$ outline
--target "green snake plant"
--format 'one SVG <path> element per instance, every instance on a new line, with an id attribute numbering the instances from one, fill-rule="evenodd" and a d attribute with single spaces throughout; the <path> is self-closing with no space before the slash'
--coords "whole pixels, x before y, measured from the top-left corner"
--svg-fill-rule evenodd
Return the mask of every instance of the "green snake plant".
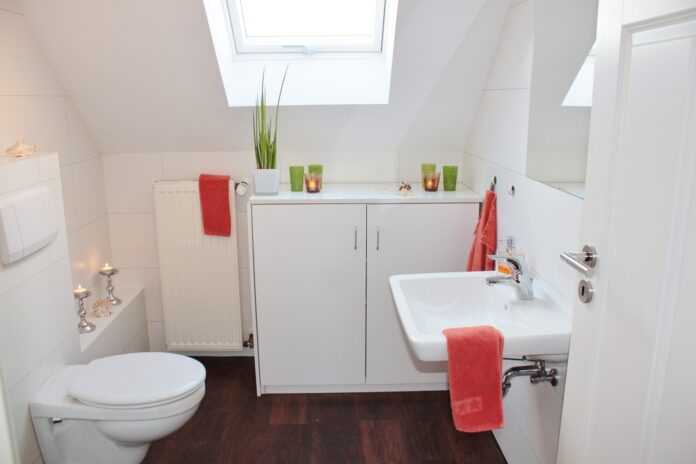
<path id="1" fill-rule="evenodd" d="M 258 96 L 253 117 L 254 143 L 256 162 L 257 169 L 275 169 L 277 165 L 277 131 L 279 106 L 281 97 L 288 68 L 286 67 L 279 92 L 278 99 L 275 111 L 275 122 L 268 115 L 266 104 L 265 79 L 265 69 L 262 78 L 260 100 Z"/>

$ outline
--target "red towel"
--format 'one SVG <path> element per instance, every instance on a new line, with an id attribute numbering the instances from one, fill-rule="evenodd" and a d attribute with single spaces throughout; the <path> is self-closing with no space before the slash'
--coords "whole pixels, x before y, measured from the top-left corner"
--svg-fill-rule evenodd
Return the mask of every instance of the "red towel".
<path id="1" fill-rule="evenodd" d="M 497 223 L 496 194 L 492 191 L 487 191 L 485 195 L 483 206 L 483 210 L 475 229 L 473 242 L 470 251 L 467 267 L 467 271 L 481 271 L 494 269 L 494 262 L 486 257 L 495 253 L 497 244 Z"/>
<path id="2" fill-rule="evenodd" d="M 224 236 L 229 237 L 231 234 L 231 220 L 229 196 L 229 185 L 230 177 L 221 175 L 201 174 L 199 177 L 199 193 L 201 206 L 203 227 L 205 235 Z"/>
<path id="3" fill-rule="evenodd" d="M 479 432 L 502 428 L 504 424 L 502 394 L 502 357 L 504 342 L 503 335 L 493 326 L 479 326 L 446 329 L 442 332 L 446 336 L 449 364 L 449 378 L 452 413 L 456 429 L 462 432 Z"/>

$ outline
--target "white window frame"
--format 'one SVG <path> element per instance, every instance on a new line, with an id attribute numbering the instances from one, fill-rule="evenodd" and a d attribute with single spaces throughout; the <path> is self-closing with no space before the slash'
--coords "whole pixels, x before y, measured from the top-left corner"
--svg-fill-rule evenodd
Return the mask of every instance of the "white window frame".
<path id="1" fill-rule="evenodd" d="M 371 41 L 360 44 L 355 43 L 355 36 L 329 36 L 320 38 L 309 36 L 300 37 L 296 36 L 276 37 L 248 37 L 245 32 L 241 2 L 240 0 L 227 0 L 227 5 L 236 54 L 282 53 L 301 53 L 308 55 L 327 52 L 334 53 L 380 53 L 383 49 L 383 41 L 386 11 L 386 0 L 377 0 L 374 29 Z M 283 40 L 284 45 L 278 45 L 279 38 Z M 332 41 L 329 45 L 327 38 Z"/>

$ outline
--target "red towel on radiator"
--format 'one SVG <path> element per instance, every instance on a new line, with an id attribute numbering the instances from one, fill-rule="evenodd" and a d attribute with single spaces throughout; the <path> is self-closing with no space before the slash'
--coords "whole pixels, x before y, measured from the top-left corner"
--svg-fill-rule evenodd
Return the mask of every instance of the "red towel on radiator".
<path id="1" fill-rule="evenodd" d="M 475 229 L 473 242 L 470 251 L 467 267 L 467 271 L 481 271 L 494 270 L 494 261 L 487 259 L 488 255 L 495 254 L 497 245 L 497 221 L 496 194 L 492 191 L 487 191 L 484 198 L 482 213 Z"/>
<path id="2" fill-rule="evenodd" d="M 229 185 L 230 177 L 221 175 L 201 174 L 199 177 L 199 192 L 201 207 L 203 228 L 206 235 L 221 236 L 229 237 L 231 234 L 231 220 L 229 194 Z"/>
<path id="3" fill-rule="evenodd" d="M 502 359 L 504 340 L 502 333 L 492 326 L 479 326 L 447 329 L 442 331 L 447 340 L 450 392 L 452 412 L 456 430 L 463 432 L 479 432 L 502 428 L 504 424 L 502 396 Z"/>

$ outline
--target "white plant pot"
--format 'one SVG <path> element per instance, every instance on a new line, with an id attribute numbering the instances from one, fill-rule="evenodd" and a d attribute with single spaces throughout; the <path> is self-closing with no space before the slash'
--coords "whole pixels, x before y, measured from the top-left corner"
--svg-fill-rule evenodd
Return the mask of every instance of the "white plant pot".
<path id="1" fill-rule="evenodd" d="M 277 194 L 279 190 L 280 173 L 279 169 L 254 169 L 255 193 L 258 194 Z"/>

